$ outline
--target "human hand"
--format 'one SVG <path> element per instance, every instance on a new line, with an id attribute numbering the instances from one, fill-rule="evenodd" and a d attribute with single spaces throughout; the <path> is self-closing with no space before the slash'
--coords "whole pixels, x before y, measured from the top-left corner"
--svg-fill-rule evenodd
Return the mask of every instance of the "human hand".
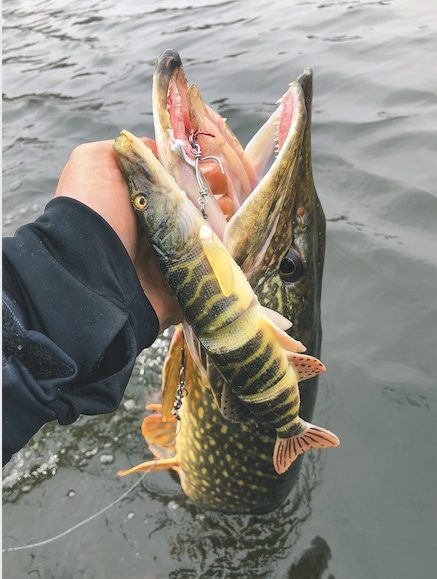
<path id="1" fill-rule="evenodd" d="M 161 332 L 170 325 L 178 323 L 182 318 L 179 306 L 159 268 L 158 262 L 132 208 L 128 189 L 119 169 L 117 160 L 112 148 L 113 140 L 82 144 L 75 148 L 63 170 L 54 196 L 66 196 L 80 201 L 101 215 L 115 231 L 125 247 L 133 263 L 143 289 L 158 317 Z"/>

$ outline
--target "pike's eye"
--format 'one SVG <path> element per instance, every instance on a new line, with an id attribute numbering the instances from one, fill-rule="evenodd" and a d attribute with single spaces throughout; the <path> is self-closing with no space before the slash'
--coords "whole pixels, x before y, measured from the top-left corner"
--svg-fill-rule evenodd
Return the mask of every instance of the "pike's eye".
<path id="1" fill-rule="evenodd" d="M 304 270 L 303 263 L 301 258 L 298 252 L 292 246 L 284 257 L 281 262 L 279 271 L 281 279 L 286 283 L 293 283 L 297 281 L 302 277 Z"/>
<path id="2" fill-rule="evenodd" d="M 147 199 L 143 194 L 139 194 L 134 197 L 134 198 L 132 202 L 134 206 L 135 209 L 139 211 L 144 212 L 147 207 Z"/>

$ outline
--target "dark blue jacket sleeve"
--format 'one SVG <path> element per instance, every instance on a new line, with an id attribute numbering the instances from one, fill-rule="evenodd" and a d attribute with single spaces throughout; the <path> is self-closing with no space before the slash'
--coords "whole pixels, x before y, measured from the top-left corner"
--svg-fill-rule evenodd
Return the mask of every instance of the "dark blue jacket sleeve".
<path id="1" fill-rule="evenodd" d="M 122 243 L 114 231 L 98 214 L 79 202 L 69 198 L 59 197 L 48 204 L 43 215 L 33 223 L 21 227 L 13 238 L 3 238 L 3 465 L 48 421 L 55 420 L 62 424 L 68 424 L 76 420 L 80 414 L 98 414 L 114 411 L 119 405 L 138 354 L 153 343 L 159 331 L 159 321 L 141 287 L 130 259 Z"/>

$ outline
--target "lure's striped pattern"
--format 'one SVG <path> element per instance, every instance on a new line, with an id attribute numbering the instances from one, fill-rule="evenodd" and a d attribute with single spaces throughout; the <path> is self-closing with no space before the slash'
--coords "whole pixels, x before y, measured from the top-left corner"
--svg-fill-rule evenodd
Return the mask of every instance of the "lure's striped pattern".
<path id="1" fill-rule="evenodd" d="M 283 436 L 291 435 L 299 431 L 299 394 L 296 374 L 263 318 L 262 312 L 254 293 L 250 306 L 246 310 L 244 300 L 240 298 L 236 290 L 228 296 L 224 296 L 216 277 L 199 244 L 183 261 L 165 264 L 163 272 L 183 309 L 186 319 L 192 327 L 195 334 L 234 392 L 242 400 L 258 421 L 276 430 Z"/>
<path id="2" fill-rule="evenodd" d="M 300 441 L 300 437 L 312 426 L 301 420 L 298 415 L 300 402 L 297 371 L 287 358 L 285 347 L 292 352 L 306 350 L 302 345 L 291 338 L 266 318 L 256 296 L 243 273 L 199 213 L 145 145 L 124 130 L 115 145 L 134 202 L 137 198 L 139 190 L 147 199 L 144 209 L 137 209 L 137 203 L 133 203 L 157 253 L 163 273 L 176 296 L 184 314 L 196 337 L 233 392 L 259 423 L 278 432 L 273 461 L 277 473 L 284 472 L 309 443 Z M 332 447 L 338 444 L 338 438 L 328 431 L 322 430 Z M 311 432 L 316 440 L 307 447 L 321 447 L 317 432 Z M 297 437 L 291 446 L 285 439 Z"/>

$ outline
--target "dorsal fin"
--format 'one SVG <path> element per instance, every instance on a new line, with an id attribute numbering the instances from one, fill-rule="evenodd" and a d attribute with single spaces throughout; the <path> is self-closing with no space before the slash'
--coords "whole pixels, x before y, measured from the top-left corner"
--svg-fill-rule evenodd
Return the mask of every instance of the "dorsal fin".
<path id="1" fill-rule="evenodd" d="M 305 346 L 301 342 L 296 340 L 290 336 L 273 322 L 269 318 L 265 317 L 265 321 L 273 332 L 276 338 L 279 342 L 282 347 L 287 351 L 296 352 L 305 352 L 306 350 Z"/>
<path id="2" fill-rule="evenodd" d="M 200 226 L 199 233 L 199 239 L 207 259 L 210 265 L 213 270 L 221 289 L 222 293 L 227 297 L 233 292 L 234 286 L 234 281 L 232 259 L 230 255 L 226 250 L 217 237 L 213 233 L 212 229 L 205 223 Z"/>
<path id="3" fill-rule="evenodd" d="M 290 352 L 286 353 L 288 360 L 293 366 L 298 375 L 298 383 L 306 380 L 326 371 L 326 368 L 322 362 L 314 357 L 300 353 Z"/>
<path id="4" fill-rule="evenodd" d="M 265 306 L 261 306 L 264 313 L 271 321 L 281 329 L 285 331 L 292 327 L 292 322 L 290 321 L 278 312 Z"/>

